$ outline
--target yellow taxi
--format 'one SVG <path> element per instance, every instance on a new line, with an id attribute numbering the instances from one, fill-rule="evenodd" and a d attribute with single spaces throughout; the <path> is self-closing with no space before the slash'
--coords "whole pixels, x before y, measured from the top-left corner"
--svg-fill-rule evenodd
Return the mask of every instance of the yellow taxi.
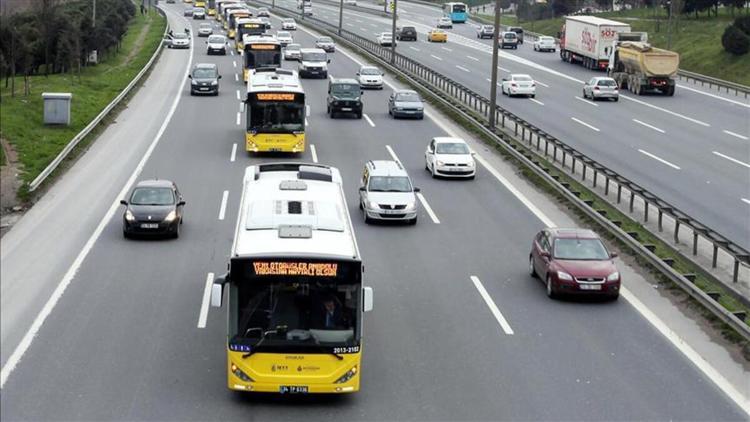
<path id="1" fill-rule="evenodd" d="M 447 33 L 441 29 L 437 28 L 434 28 L 428 32 L 427 39 L 430 42 L 447 42 Z"/>

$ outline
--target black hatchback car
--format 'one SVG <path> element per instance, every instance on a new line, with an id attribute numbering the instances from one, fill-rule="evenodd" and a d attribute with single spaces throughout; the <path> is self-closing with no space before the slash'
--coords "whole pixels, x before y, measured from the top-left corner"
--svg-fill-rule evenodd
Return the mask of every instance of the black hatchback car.
<path id="1" fill-rule="evenodd" d="M 363 115 L 363 104 L 361 99 L 363 92 L 358 81 L 354 79 L 333 79 L 329 82 L 327 102 L 327 112 L 333 119 L 336 113 L 354 113 L 356 117 L 361 119 Z"/>
<path id="2" fill-rule="evenodd" d="M 405 26 L 401 27 L 396 27 L 396 39 L 399 41 L 417 41 L 417 32 L 415 26 Z"/>
<path id="3" fill-rule="evenodd" d="M 202 94 L 219 95 L 219 79 L 221 79 L 221 75 L 219 74 L 217 65 L 213 63 L 198 63 L 193 68 L 189 77 L 191 80 L 191 95 Z"/>
<path id="4" fill-rule="evenodd" d="M 121 204 L 127 206 L 123 215 L 123 236 L 128 239 L 132 235 L 157 235 L 179 237 L 181 225 L 183 221 L 183 209 L 185 202 L 175 183 L 167 180 L 145 180 L 139 182 L 132 191 L 129 200 L 121 200 Z"/>

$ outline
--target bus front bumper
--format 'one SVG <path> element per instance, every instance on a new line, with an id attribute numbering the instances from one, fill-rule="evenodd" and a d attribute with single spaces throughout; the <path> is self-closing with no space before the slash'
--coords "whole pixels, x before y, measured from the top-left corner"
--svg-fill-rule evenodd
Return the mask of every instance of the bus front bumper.
<path id="1" fill-rule="evenodd" d="M 254 135 L 250 134 L 246 134 L 246 151 L 255 153 L 270 152 L 277 152 L 300 153 L 305 151 L 305 141 L 304 134 L 292 135 L 294 134 L 260 134 Z"/>
<path id="2" fill-rule="evenodd" d="M 342 394 L 359 392 L 359 383 L 335 385 L 303 385 L 299 384 L 291 385 L 281 385 L 273 383 L 232 383 L 231 380 L 228 386 L 229 390 L 252 392 L 283 394 Z"/>

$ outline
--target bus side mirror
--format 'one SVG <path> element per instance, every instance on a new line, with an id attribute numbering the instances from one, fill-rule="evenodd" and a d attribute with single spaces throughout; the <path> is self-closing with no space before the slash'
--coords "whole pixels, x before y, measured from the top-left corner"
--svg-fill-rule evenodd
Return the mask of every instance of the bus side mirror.
<path id="1" fill-rule="evenodd" d="M 366 312 L 372 311 L 373 307 L 373 291 L 371 287 L 364 287 L 363 290 L 363 311 Z"/>
<path id="2" fill-rule="evenodd" d="M 223 295 L 223 284 L 213 283 L 211 290 L 211 306 L 219 308 L 222 307 Z"/>

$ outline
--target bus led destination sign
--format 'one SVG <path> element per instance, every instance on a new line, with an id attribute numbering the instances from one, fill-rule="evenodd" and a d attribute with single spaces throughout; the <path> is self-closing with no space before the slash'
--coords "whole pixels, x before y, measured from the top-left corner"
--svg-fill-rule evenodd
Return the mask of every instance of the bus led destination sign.
<path id="1" fill-rule="evenodd" d="M 274 44 L 252 44 L 251 47 L 252 50 L 274 50 L 278 47 Z"/>
<path id="2" fill-rule="evenodd" d="M 337 277 L 338 263 L 299 262 L 253 262 L 254 275 L 263 276 L 283 275 L 292 276 L 333 277 Z"/>
<path id="3" fill-rule="evenodd" d="M 295 93 L 257 93 L 257 100 L 262 101 L 295 101 Z"/>

